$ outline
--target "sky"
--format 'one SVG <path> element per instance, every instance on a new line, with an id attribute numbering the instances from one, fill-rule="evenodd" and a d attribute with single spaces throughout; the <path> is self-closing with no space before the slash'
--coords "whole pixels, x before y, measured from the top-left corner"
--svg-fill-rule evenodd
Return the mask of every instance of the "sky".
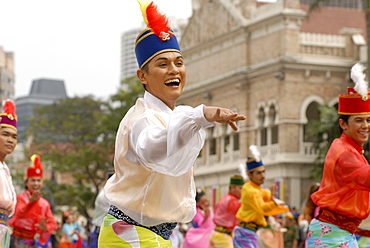
<path id="1" fill-rule="evenodd" d="M 123 32 L 140 26 L 143 20 L 139 6 L 136 0 L 38 0 L 0 0 L 0 45 L 5 51 L 14 53 L 15 71 L 15 97 L 25 96 L 29 94 L 32 80 L 42 78 L 60 79 L 65 81 L 67 93 L 69 97 L 92 95 L 101 98 L 105 98 L 117 92 L 120 79 L 120 37 Z M 176 16 L 180 18 L 187 18 L 191 16 L 191 0 L 154 0 L 161 12 L 165 13 L 169 16 Z"/>
<path id="2" fill-rule="evenodd" d="M 15 98 L 28 95 L 33 80 L 43 78 L 64 80 L 68 97 L 92 95 L 99 98 L 105 98 L 116 93 L 120 83 L 120 37 L 122 33 L 130 29 L 140 27 L 143 21 L 139 6 L 136 0 L 24 0 L 0 0 L 0 45 L 5 51 L 14 53 L 15 73 Z M 190 17 L 192 13 L 191 0 L 154 0 L 161 12 L 167 15 L 185 19 Z"/>

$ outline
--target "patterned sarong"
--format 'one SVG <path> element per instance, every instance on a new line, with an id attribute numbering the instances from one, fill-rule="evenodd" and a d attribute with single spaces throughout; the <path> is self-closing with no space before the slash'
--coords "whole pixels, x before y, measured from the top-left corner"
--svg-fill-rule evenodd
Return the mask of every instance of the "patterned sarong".
<path id="1" fill-rule="evenodd" d="M 22 248 L 35 248 L 36 246 L 36 242 L 32 239 L 24 239 L 19 237 L 11 236 L 11 246 L 9 247 Z"/>
<path id="2" fill-rule="evenodd" d="M 370 246 L 370 238 L 368 237 L 360 237 L 358 240 L 358 244 L 359 248 L 369 248 Z"/>
<path id="3" fill-rule="evenodd" d="M 97 248 L 98 246 L 98 238 L 100 230 L 100 227 L 94 225 L 94 226 L 90 235 L 90 239 L 89 248 Z"/>
<path id="4" fill-rule="evenodd" d="M 356 236 L 347 231 L 343 230 L 336 226 L 332 224 L 327 223 L 314 219 L 313 219 L 310 224 L 306 242 L 309 248 L 322 248 L 326 247 L 327 248 L 331 247 L 348 248 L 359 248 L 356 240 Z"/>
<path id="5" fill-rule="evenodd" d="M 109 214 L 105 217 L 100 231 L 98 243 L 98 248 L 113 248 L 117 247 L 124 248 L 172 248 L 170 240 L 166 240 L 152 231 L 146 228 L 129 224 L 122 220 L 117 219 Z"/>
<path id="6" fill-rule="evenodd" d="M 255 231 L 253 231 L 247 228 L 239 227 L 241 226 L 237 226 L 234 228 L 233 235 L 233 244 L 235 248 L 259 248 L 258 243 L 258 237 Z"/>
<path id="7" fill-rule="evenodd" d="M 5 248 L 9 247 L 10 243 L 10 230 L 8 226 L 3 224 L 0 224 L 0 248 Z"/>
<path id="8" fill-rule="evenodd" d="M 215 231 L 211 237 L 210 244 L 211 242 L 210 247 L 213 248 L 232 248 L 234 247 L 233 244 L 232 236 L 228 234 Z"/>

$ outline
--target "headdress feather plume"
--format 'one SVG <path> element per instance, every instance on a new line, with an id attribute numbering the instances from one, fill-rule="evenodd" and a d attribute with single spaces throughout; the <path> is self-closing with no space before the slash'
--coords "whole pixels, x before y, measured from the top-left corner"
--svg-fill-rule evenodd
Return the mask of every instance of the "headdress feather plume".
<path id="1" fill-rule="evenodd" d="M 256 162 L 260 162 L 261 160 L 261 155 L 256 145 L 250 145 L 250 147 L 249 148 Z"/>
<path id="2" fill-rule="evenodd" d="M 159 12 L 158 7 L 153 3 L 155 2 L 151 2 L 144 0 L 138 0 L 144 20 L 148 28 L 151 28 L 156 35 L 158 37 L 162 40 L 166 40 L 171 36 L 169 32 L 170 30 L 168 25 L 168 21 L 167 17 Z"/>
<path id="3" fill-rule="evenodd" d="M 33 163 L 33 167 L 36 169 L 43 169 L 41 162 L 40 156 L 36 154 L 33 154 L 30 159 L 31 159 L 31 160 Z"/>
<path id="4" fill-rule="evenodd" d="M 361 95 L 364 100 L 367 100 L 368 88 L 368 83 L 369 82 L 365 81 L 365 74 L 362 72 L 367 68 L 360 63 L 356 63 L 351 69 L 351 77 L 355 84 L 354 89 L 355 91 Z"/>
<path id="5" fill-rule="evenodd" d="M 239 171 L 245 182 L 247 179 L 248 179 L 246 171 L 246 164 L 240 163 L 239 166 Z"/>
<path id="6" fill-rule="evenodd" d="M 13 101 L 9 99 L 3 101 L 3 105 L 2 107 L 5 113 L 10 114 L 13 116 L 15 116 L 16 107 Z"/>

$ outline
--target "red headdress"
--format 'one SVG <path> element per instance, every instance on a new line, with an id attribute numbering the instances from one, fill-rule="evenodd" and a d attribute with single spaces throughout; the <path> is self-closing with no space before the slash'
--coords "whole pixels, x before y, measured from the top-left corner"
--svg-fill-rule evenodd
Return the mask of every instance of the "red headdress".
<path id="1" fill-rule="evenodd" d="M 4 113 L 0 113 L 0 123 L 1 127 L 8 127 L 13 129 L 17 131 L 17 115 L 15 114 L 16 110 L 16 107 L 13 101 L 9 99 L 3 101 L 3 106 L 2 106 Z"/>
<path id="2" fill-rule="evenodd" d="M 32 158 L 30 158 L 33 163 L 32 164 L 27 170 L 27 178 L 36 177 L 43 177 L 43 168 L 41 162 L 40 156 L 36 154 L 35 154 L 30 157 Z"/>
<path id="3" fill-rule="evenodd" d="M 164 41 L 170 39 L 168 38 L 172 36 L 172 34 L 170 34 L 170 29 L 168 25 L 168 20 L 166 16 L 160 13 L 157 6 L 152 2 L 147 1 L 143 0 L 138 0 L 144 20 L 148 28 L 152 29 L 155 35 Z"/>
<path id="4" fill-rule="evenodd" d="M 365 81 L 365 75 L 363 72 L 365 68 L 362 64 L 358 63 L 352 67 L 351 72 L 351 77 L 355 84 L 355 87 L 351 88 L 348 88 L 348 94 L 339 94 L 338 110 L 338 114 L 343 115 L 361 115 L 370 114 L 370 92 L 368 89 L 368 82 Z"/>

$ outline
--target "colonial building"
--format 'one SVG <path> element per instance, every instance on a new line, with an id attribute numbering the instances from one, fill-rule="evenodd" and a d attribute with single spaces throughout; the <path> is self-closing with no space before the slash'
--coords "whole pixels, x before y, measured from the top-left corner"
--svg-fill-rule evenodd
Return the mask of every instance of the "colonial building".
<path id="1" fill-rule="evenodd" d="M 201 104 L 227 107 L 247 116 L 247 120 L 239 123 L 239 130 L 235 132 L 225 125 L 219 124 L 208 130 L 206 143 L 197 161 L 194 169 L 196 185 L 207 190 L 207 194 L 215 204 L 220 196 L 227 193 L 229 177 L 239 173 L 239 164 L 245 164 L 246 158 L 250 156 L 249 145 L 258 145 L 267 173 L 264 187 L 276 183 L 280 188 L 280 197 L 291 206 L 300 207 L 306 198 L 311 182 L 310 177 L 316 155 L 311 143 L 305 137 L 305 128 L 309 120 L 318 118 L 318 105 L 324 103 L 336 105 L 338 93 L 346 93 L 347 86 L 353 86 L 349 76 L 350 68 L 358 61 L 366 63 L 366 33 L 365 14 L 363 10 L 353 8 L 323 7 L 307 16 L 308 5 L 301 4 L 299 0 L 278 0 L 274 3 L 260 3 L 255 0 L 193 0 L 193 13 L 186 28 L 182 32 L 181 46 L 188 72 L 186 86 L 179 103 L 195 106 Z"/>
<path id="2" fill-rule="evenodd" d="M 11 52 L 6 52 L 0 45 L 0 103 L 4 100 L 8 99 L 13 99 L 14 95 L 14 85 L 15 81 L 14 64 L 14 54 Z"/>

